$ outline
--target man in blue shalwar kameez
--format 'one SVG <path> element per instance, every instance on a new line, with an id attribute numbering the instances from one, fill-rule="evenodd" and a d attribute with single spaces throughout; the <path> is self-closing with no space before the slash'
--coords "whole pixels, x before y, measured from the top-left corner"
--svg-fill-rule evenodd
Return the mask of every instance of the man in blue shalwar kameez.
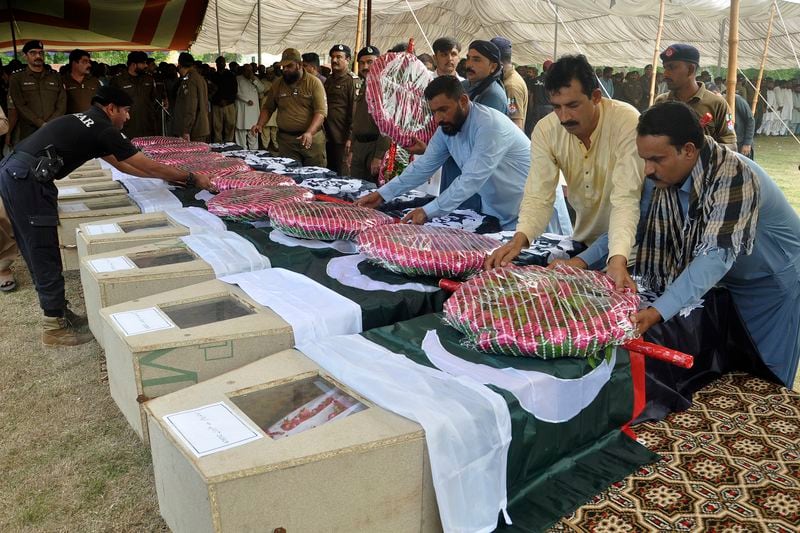
<path id="1" fill-rule="evenodd" d="M 637 146 L 640 157 L 644 159 L 647 178 L 642 197 L 636 270 L 644 285 L 663 293 L 652 306 L 633 316 L 640 334 L 658 322 L 672 318 L 684 307 L 696 301 L 717 284 L 727 288 L 764 363 L 787 387 L 792 387 L 800 356 L 800 219 L 776 184 L 758 164 L 704 136 L 697 115 L 681 102 L 667 102 L 654 106 L 641 115 L 637 130 Z M 598 239 L 594 246 L 602 247 L 605 239 Z"/>

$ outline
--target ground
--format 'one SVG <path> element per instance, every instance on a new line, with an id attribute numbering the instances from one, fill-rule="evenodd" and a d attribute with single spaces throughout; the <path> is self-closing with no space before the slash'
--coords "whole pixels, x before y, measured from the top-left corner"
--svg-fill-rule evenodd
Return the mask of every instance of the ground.
<path id="1" fill-rule="evenodd" d="M 40 340 L 40 313 L 29 276 L 19 261 L 14 268 L 20 288 L 14 293 L 0 295 L 3 312 L 0 324 L 0 426 L 4 434 L 0 444 L 0 531 L 64 531 L 77 532 L 116 531 L 147 532 L 168 530 L 159 516 L 149 452 L 129 427 L 111 399 L 102 369 L 103 352 L 95 342 L 77 348 L 43 349 Z M 756 138 L 756 159 L 779 184 L 796 210 L 800 211 L 800 147 L 790 138 Z M 68 298 L 82 311 L 79 276 L 74 273 L 67 276 Z"/>

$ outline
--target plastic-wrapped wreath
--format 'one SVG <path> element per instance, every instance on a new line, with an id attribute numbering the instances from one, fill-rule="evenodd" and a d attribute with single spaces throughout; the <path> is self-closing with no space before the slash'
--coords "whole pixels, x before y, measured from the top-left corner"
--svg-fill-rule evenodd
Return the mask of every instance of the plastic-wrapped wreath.
<path id="1" fill-rule="evenodd" d="M 176 151 L 172 151 L 166 152 L 155 153 L 150 156 L 152 159 L 163 164 L 170 165 L 178 165 L 195 161 L 216 161 L 226 159 L 222 155 L 212 152 L 204 152 L 196 153 Z"/>
<path id="2" fill-rule="evenodd" d="M 414 144 L 416 137 L 427 143 L 435 131 L 437 126 L 424 95 L 424 90 L 433 78 L 433 73 L 412 53 L 405 52 L 395 53 L 391 52 L 380 56 L 375 60 L 370 69 L 370 74 L 367 79 L 366 94 L 368 109 L 381 133 L 389 137 L 401 147 L 408 147 Z"/>
<path id="3" fill-rule="evenodd" d="M 273 227 L 290 236 L 307 239 L 314 239 L 327 241 L 340 240 L 352 240 L 360 233 L 373 227 L 392 223 L 396 220 L 385 214 L 375 210 L 358 206 L 324 202 L 282 204 L 275 207 L 270 213 L 271 222 Z"/>
<path id="4" fill-rule="evenodd" d="M 310 202 L 313 198 L 313 194 L 305 189 L 295 186 L 282 186 L 270 188 L 265 188 L 260 186 L 228 190 L 221 192 L 207 202 L 208 211 L 218 216 L 229 219 L 245 221 L 262 220 L 270 217 L 271 210 L 283 204 L 302 202 Z"/>
<path id="5" fill-rule="evenodd" d="M 213 177 L 212 182 L 219 191 L 249 187 L 261 187 L 268 188 L 280 186 L 296 186 L 295 181 L 289 176 L 274 173 L 251 170 L 214 178 Z"/>
<path id="6" fill-rule="evenodd" d="M 465 334 L 465 344 L 482 351 L 517 356 L 534 356 L 546 359 L 565 357 L 572 357 L 596 359 L 600 351 L 611 345 L 622 344 L 635 337 L 635 329 L 629 316 L 638 309 L 639 300 L 637 295 L 617 292 L 610 278 L 599 272 L 560 266 L 552 270 L 537 266 L 520 267 L 512 266 L 484 272 L 461 285 L 444 305 L 445 322 Z"/>
<path id="7" fill-rule="evenodd" d="M 232 158 L 223 158 L 219 159 L 203 159 L 199 158 L 189 161 L 185 161 L 176 165 L 182 169 L 191 172 L 200 172 L 210 174 L 214 176 L 221 177 L 240 172 L 247 172 L 251 170 L 249 166 L 241 160 Z"/>
<path id="8" fill-rule="evenodd" d="M 139 148 L 143 148 L 153 146 L 171 145 L 178 144 L 184 144 L 187 142 L 185 139 L 177 137 L 159 136 L 143 136 L 134 138 L 131 141 L 133 145 Z"/>
<path id="9" fill-rule="evenodd" d="M 142 150 L 151 157 L 157 154 L 168 152 L 174 152 L 197 153 L 210 152 L 210 147 L 208 144 L 200 142 L 180 142 L 182 143 L 159 144 L 155 144 L 142 147 Z"/>
<path id="10" fill-rule="evenodd" d="M 487 254 L 500 245 L 495 239 L 454 228 L 434 227 L 423 225 L 396 224 L 373 228 L 362 233 L 357 240 L 360 252 L 373 262 L 391 271 L 413 276 L 431 276 L 463 279 L 481 271 Z"/>

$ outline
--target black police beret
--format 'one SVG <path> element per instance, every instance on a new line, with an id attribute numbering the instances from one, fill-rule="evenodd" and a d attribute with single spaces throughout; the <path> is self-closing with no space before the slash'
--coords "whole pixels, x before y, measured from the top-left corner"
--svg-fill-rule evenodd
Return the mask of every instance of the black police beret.
<path id="1" fill-rule="evenodd" d="M 146 63 L 148 58 L 147 54 L 142 51 L 133 51 L 128 54 L 127 59 L 127 64 L 130 65 L 136 63 Z"/>
<path id="2" fill-rule="evenodd" d="M 693 63 L 699 66 L 700 54 L 698 49 L 688 44 L 672 44 L 663 52 L 659 56 L 662 62 L 671 61 L 681 61 Z"/>
<path id="3" fill-rule="evenodd" d="M 331 48 L 329 52 L 329 57 L 330 55 L 331 57 L 334 52 L 344 52 L 345 56 L 349 58 L 352 54 L 351 55 L 351 50 L 347 45 L 341 44 L 336 44 Z"/>
<path id="4" fill-rule="evenodd" d="M 376 57 L 380 55 L 380 51 L 377 47 L 371 46 L 366 46 L 359 51 L 357 55 L 357 60 L 360 60 L 364 56 L 371 55 Z"/>
<path id="5" fill-rule="evenodd" d="M 24 54 L 29 52 L 30 50 L 37 49 L 43 49 L 44 47 L 42 42 L 38 40 L 32 40 L 25 43 L 22 50 Z"/>
<path id="6" fill-rule="evenodd" d="M 92 104 L 97 103 L 104 105 L 114 104 L 121 107 L 129 107 L 133 105 L 133 101 L 130 95 L 123 90 L 119 88 L 111 86 L 101 86 L 93 97 L 91 101 Z"/>

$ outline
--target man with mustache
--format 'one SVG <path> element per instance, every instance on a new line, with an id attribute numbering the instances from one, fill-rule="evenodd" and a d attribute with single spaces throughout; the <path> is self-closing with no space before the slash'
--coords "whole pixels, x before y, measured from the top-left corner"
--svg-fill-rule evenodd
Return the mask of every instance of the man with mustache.
<path id="1" fill-rule="evenodd" d="M 92 66 L 89 52 L 79 49 L 73 49 L 69 55 L 69 72 L 65 73 L 62 79 L 67 100 L 66 113 L 70 114 L 85 111 L 91 106 L 91 100 L 97 90 L 101 85 L 98 79 L 90 75 L 90 71 Z"/>
<path id="2" fill-rule="evenodd" d="M 727 288 L 739 313 L 765 364 L 785 386 L 792 387 L 800 357 L 800 219 L 776 184 L 758 164 L 733 150 L 729 150 L 704 133 L 697 114 L 684 103 L 666 102 L 654 106 L 642 114 L 638 124 L 636 144 L 648 179 L 643 190 L 638 237 L 639 245 L 635 272 L 649 288 L 662 294 L 650 307 L 635 314 L 633 320 L 640 335 L 658 322 L 669 320 L 683 308 L 695 302 L 717 284 Z M 596 246 L 605 255 L 604 239 L 598 239 Z"/>
<path id="3" fill-rule="evenodd" d="M 45 69 L 43 43 L 34 40 L 26 43 L 22 49 L 28 64 L 27 68 L 12 75 L 9 81 L 9 97 L 14 103 L 18 117 L 19 142 L 51 120 L 65 114 L 66 108 L 66 95 L 59 75 L 54 72 L 49 72 Z"/>
<path id="4" fill-rule="evenodd" d="M 656 96 L 654 103 L 658 103 L 670 100 L 680 101 L 687 104 L 701 117 L 710 112 L 712 119 L 705 127 L 705 133 L 711 136 L 718 142 L 726 145 L 735 151 L 737 147 L 737 141 L 730 108 L 724 98 L 707 89 L 702 81 L 697 81 L 695 77 L 699 67 L 700 55 L 698 49 L 688 44 L 673 44 L 665 49 L 660 55 L 664 68 L 663 79 L 670 91 Z"/>
<path id="5" fill-rule="evenodd" d="M 327 115 L 327 101 L 323 85 L 316 77 L 306 72 L 301 65 L 302 59 L 299 50 L 290 48 L 283 51 L 280 65 L 283 73 L 281 78 L 275 81 L 265 100 L 257 123 L 251 127 L 251 134 L 260 133 L 272 114 L 277 111 L 279 155 L 297 160 L 302 166 L 327 166 L 325 134 L 322 128 L 324 119 Z"/>
<path id="6" fill-rule="evenodd" d="M 350 71 L 351 50 L 347 45 L 338 44 L 333 46 L 329 52 L 331 63 L 331 75 L 325 80 L 324 84 L 328 106 L 328 113 L 324 124 L 327 141 L 326 150 L 329 168 L 338 174 L 342 174 L 345 161 L 345 155 L 349 147 L 347 146 L 351 133 L 355 97 L 357 90 L 356 83 Z"/>
<path id="7" fill-rule="evenodd" d="M 350 175 L 356 178 L 368 180 L 377 184 L 383 158 L 391 144 L 391 139 L 381 134 L 373 118 L 369 113 L 366 98 L 366 79 L 369 74 L 371 65 L 380 54 L 379 49 L 373 46 L 366 46 L 357 53 L 358 71 L 362 82 L 356 99 L 350 139 L 346 148 Z"/>
<path id="8" fill-rule="evenodd" d="M 583 55 L 562 57 L 547 70 L 545 84 L 554 111 L 537 123 L 531 139 L 531 166 L 520 210 L 517 231 L 511 241 L 494 252 L 486 260 L 486 269 L 507 266 L 546 229 L 559 189 L 559 174 L 563 173 L 568 189 L 568 199 L 576 214 L 573 239 L 589 246 L 604 233 L 609 233 L 608 272 L 618 288 L 637 288 L 627 272 L 627 262 L 633 246 L 639 214 L 638 206 L 643 179 L 643 164 L 636 152 L 636 128 L 639 112 L 629 104 L 603 97 L 593 68 Z M 602 259 L 588 250 L 565 262 L 578 267 L 596 266 Z"/>
<path id="9" fill-rule="evenodd" d="M 158 134 L 158 120 L 156 84 L 154 78 L 148 72 L 147 62 L 148 58 L 145 52 L 139 51 L 133 51 L 128 54 L 127 61 L 127 69 L 111 79 L 110 85 L 119 88 L 128 94 L 133 102 L 131 109 L 131 118 L 125 124 L 122 131 L 127 137 L 132 138 L 143 136 L 150 136 Z"/>
<path id="10" fill-rule="evenodd" d="M 439 126 L 430 141 L 424 154 L 419 156 L 398 176 L 376 191 L 357 201 L 357 205 L 374 208 L 422 184 L 451 157 L 462 170 L 461 175 L 439 197 L 420 208 L 414 209 L 403 218 L 403 222 L 421 224 L 434 217 L 455 211 L 468 198 L 477 194 L 482 202 L 484 213 L 497 217 L 504 229 L 512 229 L 516 226 L 519 204 L 530 161 L 530 141 L 503 113 L 483 105 L 471 102 L 460 82 L 454 76 L 440 76 L 432 81 L 425 90 L 425 96 Z"/>
<path id="11" fill-rule="evenodd" d="M 432 45 L 436 65 L 435 76 L 449 75 L 456 76 L 461 82 L 464 79 L 456 73 L 456 67 L 460 58 L 461 45 L 454 39 L 447 37 L 442 37 L 435 40 Z"/>

